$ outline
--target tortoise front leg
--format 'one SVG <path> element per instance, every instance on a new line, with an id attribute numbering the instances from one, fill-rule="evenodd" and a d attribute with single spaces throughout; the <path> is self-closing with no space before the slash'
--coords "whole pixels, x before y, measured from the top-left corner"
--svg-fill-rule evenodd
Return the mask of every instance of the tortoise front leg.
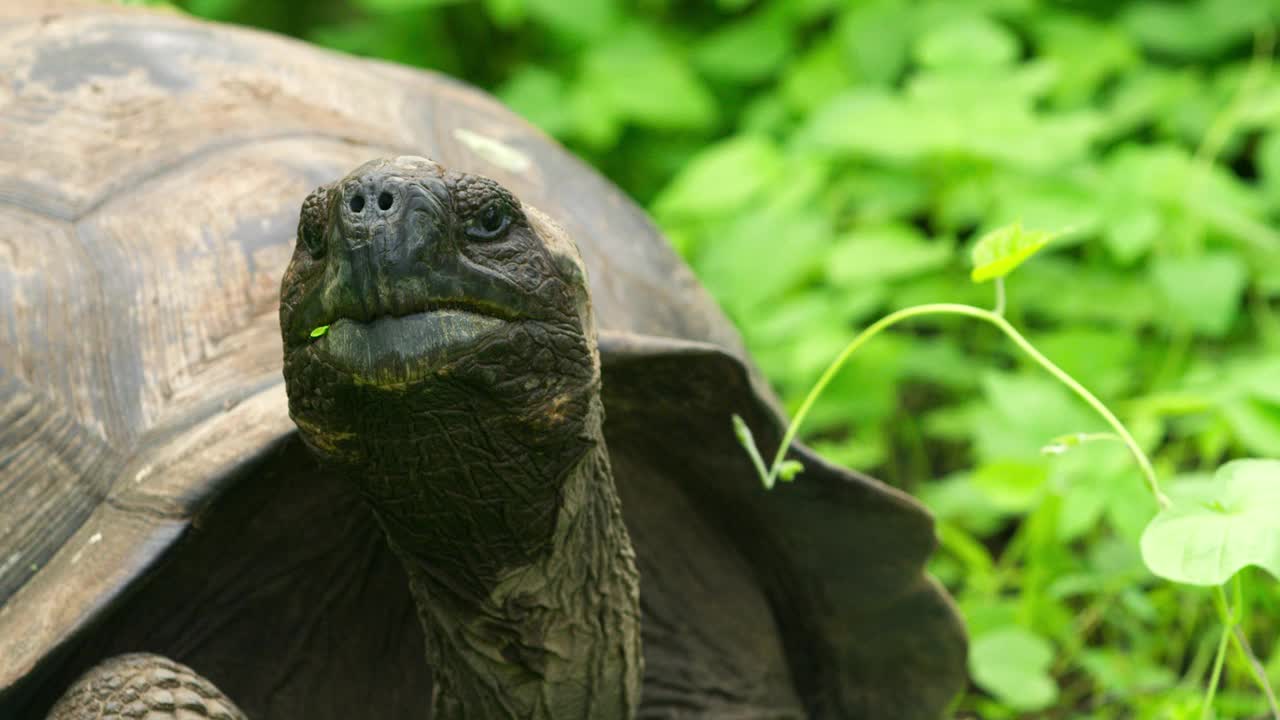
<path id="1" fill-rule="evenodd" d="M 214 685 L 191 669 L 159 655 L 138 653 L 117 656 L 104 661 L 88 671 L 73 684 L 51 710 L 47 720 L 248 720 L 243 712 Z"/>

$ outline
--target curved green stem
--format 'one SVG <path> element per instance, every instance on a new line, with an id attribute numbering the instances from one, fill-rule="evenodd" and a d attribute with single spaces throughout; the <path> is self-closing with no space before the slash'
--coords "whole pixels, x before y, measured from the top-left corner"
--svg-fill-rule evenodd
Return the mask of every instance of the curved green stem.
<path id="1" fill-rule="evenodd" d="M 1135 458 L 1146 480 L 1148 486 L 1161 508 L 1169 507 L 1170 501 L 1162 492 L 1150 461 L 1127 429 L 1106 406 L 1077 381 L 1043 355 L 1015 328 L 1002 316 L 994 312 L 966 304 L 936 303 L 902 309 L 885 316 L 856 335 L 823 373 L 805 398 L 786 430 L 764 483 L 768 488 L 773 486 L 786 453 L 805 418 L 818 398 L 853 353 L 882 331 L 904 320 L 925 315 L 960 315 L 982 320 L 997 327 L 1026 354 L 1083 400 L 1100 415 L 1123 441 Z"/>
<path id="2" fill-rule="evenodd" d="M 1223 628 L 1216 652 L 1208 689 L 1202 704 L 1201 720 L 1209 720 L 1212 716 L 1214 699 L 1219 685 L 1226 655 L 1227 647 L 1234 624 L 1226 605 L 1225 593 L 1219 585 L 1214 600 L 1220 616 L 1223 620 Z"/>

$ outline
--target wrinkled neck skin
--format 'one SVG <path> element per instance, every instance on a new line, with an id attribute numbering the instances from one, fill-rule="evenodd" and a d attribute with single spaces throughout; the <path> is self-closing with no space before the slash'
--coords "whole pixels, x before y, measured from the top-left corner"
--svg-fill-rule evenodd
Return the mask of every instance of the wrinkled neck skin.
<path id="1" fill-rule="evenodd" d="M 538 402 L 512 404 L 510 395 L 484 390 L 464 377 L 447 379 L 409 393 L 353 388 L 347 391 L 362 396 L 338 399 L 349 407 L 362 407 L 360 432 L 303 435 L 349 477 L 368 501 L 405 568 L 426 639 L 427 655 L 436 685 L 432 718 L 629 719 L 637 712 L 642 671 L 639 624 L 638 572 L 622 518 L 602 433 L 602 413 L 597 374 L 577 390 L 537 391 Z"/>
<path id="2" fill-rule="evenodd" d="M 565 473 L 562 486 L 564 498 L 548 550 L 523 567 L 513 568 L 498 577 L 488 597 L 468 611 L 458 612 L 433 598 L 449 591 L 441 587 L 429 563 L 400 550 L 428 640 L 428 652 L 433 668 L 448 668 L 438 678 L 433 718 L 632 718 L 638 708 L 642 670 L 639 636 L 638 577 L 604 447 L 598 443 Z"/>

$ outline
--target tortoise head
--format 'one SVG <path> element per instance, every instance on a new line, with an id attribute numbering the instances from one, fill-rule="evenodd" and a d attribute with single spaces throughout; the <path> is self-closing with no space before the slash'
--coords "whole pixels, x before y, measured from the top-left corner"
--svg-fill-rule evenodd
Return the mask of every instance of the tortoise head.
<path id="1" fill-rule="evenodd" d="M 438 681 L 434 715 L 585 716 L 604 701 L 584 688 L 602 682 L 616 703 L 633 710 L 639 682 L 637 577 L 604 446 L 600 369 L 584 269 L 576 249 L 563 232 L 492 180 L 450 171 L 420 157 L 368 162 L 334 184 L 319 187 L 304 203 L 293 257 L 282 284 L 281 318 L 290 414 L 322 464 L 347 477 L 365 499 L 405 567 Z M 579 592 L 586 566 L 604 591 Z"/>
<path id="2" fill-rule="evenodd" d="M 367 162 L 339 181 L 318 188 L 304 202 L 293 257 L 282 284 L 280 314 L 290 412 L 307 442 L 324 456 L 362 465 L 400 445 L 420 445 L 449 412 L 480 418 L 507 432 L 540 436 L 557 429 L 571 431 L 584 421 L 600 378 L 585 272 L 575 246 L 554 224 L 491 179 L 450 171 L 423 157 L 400 157 Z"/>

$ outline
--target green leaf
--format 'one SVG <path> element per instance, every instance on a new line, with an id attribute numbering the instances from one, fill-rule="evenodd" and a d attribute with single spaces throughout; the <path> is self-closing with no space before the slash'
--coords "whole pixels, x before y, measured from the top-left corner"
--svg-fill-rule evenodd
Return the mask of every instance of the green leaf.
<path id="1" fill-rule="evenodd" d="M 851 80 L 839 47 L 834 42 L 823 42 L 816 45 L 792 61 L 786 72 L 781 78 L 780 93 L 791 108 L 806 114 L 825 103 L 829 98 L 847 89 Z"/>
<path id="2" fill-rule="evenodd" d="M 395 13 L 433 7 L 460 3 L 463 0 L 356 0 L 355 4 L 364 9 L 374 13 Z"/>
<path id="3" fill-rule="evenodd" d="M 1221 408 L 1221 412 L 1237 441 L 1249 452 L 1274 457 L 1280 457 L 1280 404 L 1268 402 L 1254 398 L 1242 398 L 1227 403 Z"/>
<path id="4" fill-rule="evenodd" d="M 931 29 L 922 36 L 915 48 L 916 59 L 925 67 L 992 66 L 1006 65 L 1015 59 L 1019 52 L 1018 40 L 1011 32 L 999 24 L 979 15 L 973 15 Z"/>
<path id="5" fill-rule="evenodd" d="M 666 130 L 691 130 L 708 128 L 716 119 L 717 109 L 714 97 L 673 45 L 665 40 L 656 30 L 642 24 L 616 30 L 611 37 L 604 38 L 585 55 L 581 83 L 585 91 L 600 98 L 618 116 L 642 126 Z M 574 4 L 552 0 L 567 7 Z"/>
<path id="6" fill-rule="evenodd" d="M 982 236 L 975 245 L 972 251 L 973 268 L 970 279 L 979 283 L 999 277 L 1004 277 L 1043 248 L 1060 234 L 1039 230 L 1027 231 L 1018 222 L 989 232 Z"/>
<path id="7" fill-rule="evenodd" d="M 773 184 L 782 167 L 782 159 L 774 143 L 767 138 L 753 135 L 742 135 L 733 137 L 709 147 L 688 160 L 685 166 L 653 203 L 654 210 L 661 215 L 712 215 L 735 210 Z"/>
<path id="8" fill-rule="evenodd" d="M 1152 659 L 1132 652 L 1115 650 L 1091 650 L 1082 652 L 1080 663 L 1100 687 L 1118 696 L 1134 696 L 1146 693 L 1160 693 L 1173 687 L 1177 681 L 1177 675 L 1169 668 L 1160 666 Z"/>
<path id="9" fill-rule="evenodd" d="M 310 333 L 310 338 L 318 338 L 324 336 L 330 328 L 330 325 L 324 325 L 314 328 Z"/>
<path id="10" fill-rule="evenodd" d="M 1194 585 L 1211 586 L 1224 583 L 1246 566 L 1257 565 L 1280 580 L 1280 460 L 1249 459 L 1233 461 L 1219 468 L 1210 482 L 1187 483 L 1171 488 L 1172 506 L 1159 512 L 1142 534 L 1141 547 L 1144 561 L 1154 574 L 1173 581 Z"/>
<path id="11" fill-rule="evenodd" d="M 1018 287 L 1052 289 L 1046 292 L 1018 293 L 1018 309 L 1033 310 L 1058 320 L 1089 323 L 1130 329 L 1163 320 L 1159 293 L 1142 273 L 1121 273 L 1099 265 L 1082 263 L 1063 257 L 1051 255 L 1020 269 Z"/>
<path id="12" fill-rule="evenodd" d="M 1194 58 L 1206 58 L 1229 49 L 1234 45 L 1247 40 L 1255 30 L 1266 26 L 1269 21 L 1267 2 L 1241 2 L 1237 0 L 1200 0 L 1184 2 L 1151 1 L 1132 3 L 1122 17 L 1124 25 L 1144 46 L 1161 53 Z"/>
<path id="13" fill-rule="evenodd" d="M 867 467 L 876 467 L 885 460 L 885 438 L 883 432 L 878 429 L 859 433 L 857 438 L 849 438 L 838 441 L 826 441 L 816 440 L 811 443 L 811 449 L 829 462 L 834 464 L 852 468 Z"/>
<path id="14" fill-rule="evenodd" d="M 1112 486 L 1109 490 L 1109 498 L 1105 511 L 1107 522 L 1115 531 L 1118 541 L 1122 541 L 1123 547 L 1131 549 L 1134 562 L 1140 567 L 1143 566 L 1138 548 L 1142 534 L 1147 526 L 1158 511 L 1158 506 L 1131 459 L 1129 460 L 1126 474 L 1115 470 Z"/>
<path id="15" fill-rule="evenodd" d="M 488 15 L 495 25 L 508 30 L 518 25 L 525 17 L 526 11 L 525 0 L 482 0 Z"/>
<path id="16" fill-rule="evenodd" d="M 1099 200 L 1100 191 L 1085 182 L 1071 178 L 1045 177 L 1039 173 L 1005 172 L 992 176 L 993 208 L 985 219 L 988 227 L 1016 221 L 1030 227 L 1045 227 L 1072 228 L 1073 239 L 1092 233 L 1102 224 L 1103 217 Z"/>
<path id="17" fill-rule="evenodd" d="M 1049 472 L 1044 464 L 1015 461 L 1001 461 L 980 466 L 974 473 L 972 483 L 985 494 L 993 506 L 1007 512 L 1023 512 L 1029 510 L 1039 503 Z"/>
<path id="18" fill-rule="evenodd" d="M 1114 259 L 1122 265 L 1131 265 L 1144 255 L 1155 243 L 1163 227 L 1160 214 L 1155 208 L 1135 201 L 1122 207 L 1114 207 L 1104 218 L 1105 231 L 1102 239 Z"/>
<path id="19" fill-rule="evenodd" d="M 1093 530 L 1103 518 L 1108 507 L 1122 500 L 1120 489 L 1141 484 L 1132 459 L 1125 447 L 1117 442 L 1096 442 L 1102 439 L 1119 439 L 1109 433 L 1080 433 L 1058 439 L 1065 445 L 1076 443 L 1072 451 L 1051 460 L 1049 482 L 1061 498 L 1056 527 L 1056 537 L 1061 541 L 1070 542 Z"/>
<path id="20" fill-rule="evenodd" d="M 878 227 L 860 228 L 837 239 L 834 247 L 826 261 L 827 277 L 834 286 L 845 288 L 854 288 L 870 283 L 894 280 L 938 269 L 946 265 L 953 253 L 951 242 L 925 239 L 919 231 L 910 226 L 897 224 Z"/>
<path id="21" fill-rule="evenodd" d="M 808 118 L 800 135 L 801 143 L 822 151 L 868 157 L 894 163 L 909 162 L 932 156 L 984 158 L 1017 167 L 1047 171 L 1081 159 L 1103 126 L 1099 114 L 1085 111 L 1040 116 L 1033 105 L 1037 91 L 1047 85 L 1040 65 L 1021 71 L 933 71 L 914 76 L 904 96 L 865 86 L 833 97 Z"/>
<path id="22" fill-rule="evenodd" d="M 613 147 L 621 136 L 625 119 L 607 94 L 598 92 L 590 81 L 583 80 L 569 86 L 565 110 L 568 114 L 573 137 L 587 146 L 600 150 Z"/>
<path id="23" fill-rule="evenodd" d="M 964 567 L 963 581 L 970 587 L 995 586 L 993 575 L 994 563 L 990 552 L 979 539 L 953 523 L 947 522 L 938 522 L 937 529 L 940 549 L 952 555 L 961 562 Z"/>
<path id="24" fill-rule="evenodd" d="M 1067 325 L 1063 329 L 1030 335 L 1030 339 L 1041 352 L 1083 385 L 1105 400 L 1110 397 L 1124 397 L 1140 378 L 1134 362 L 1139 350 L 1139 342 L 1133 333 L 1118 330 L 1102 329 L 1081 324 L 1077 326 Z M 1026 287 L 1030 280 L 1020 277 L 1018 287 Z"/>
<path id="25" fill-rule="evenodd" d="M 1041 373 L 1019 375 L 990 371 L 982 375 L 982 384 L 986 401 L 973 410 L 971 434 L 978 459 L 985 464 L 1016 460 L 1033 464 L 1042 464 L 1046 461 L 1040 450 L 1048 439 L 1074 432 L 1102 431 L 1107 427 L 1088 407 L 1057 381 Z"/>
<path id="26" fill-rule="evenodd" d="M 525 0 L 527 14 L 554 31 L 577 40 L 591 40 L 608 43 L 607 35 L 615 26 L 621 13 L 616 0 L 576 0 L 572 3 L 561 0 Z"/>
<path id="27" fill-rule="evenodd" d="M 572 124 L 569 110 L 566 106 L 566 87 L 562 78 L 549 70 L 529 63 L 520 67 L 498 90 L 498 95 L 504 103 L 528 120 L 550 134 L 560 137 Z"/>
<path id="28" fill-rule="evenodd" d="M 833 36 L 839 47 L 845 65 L 855 72 L 857 78 L 869 84 L 888 85 L 897 80 L 907 62 L 914 8 L 906 3 L 887 1 L 846 3 L 847 8 L 841 16 Z"/>
<path id="29" fill-rule="evenodd" d="M 973 485 L 971 473 L 958 473 L 936 481 L 922 484 L 919 488 L 919 497 L 940 522 L 950 523 L 970 534 L 986 536 L 999 532 L 1004 526 L 1005 513 L 992 505 L 984 493 Z"/>
<path id="30" fill-rule="evenodd" d="M 1234 253 L 1222 252 L 1212 252 L 1196 257 L 1160 257 L 1152 261 L 1151 271 L 1154 282 L 1162 292 L 1175 318 L 1173 325 L 1182 323 L 1198 333 L 1212 337 L 1221 337 L 1227 333 L 1240 313 L 1240 308 L 1248 281 L 1248 271 L 1244 262 Z"/>
<path id="31" fill-rule="evenodd" d="M 790 53 L 792 45 L 789 24 L 775 14 L 761 12 L 749 18 L 723 26 L 703 39 L 694 50 L 693 59 L 701 70 L 713 78 L 740 83 L 754 82 L 775 75 Z"/>
<path id="32" fill-rule="evenodd" d="M 805 136 L 822 151 L 841 151 L 897 163 L 916 160 L 923 155 L 948 145 L 953 136 L 951 127 L 943 120 L 926 112 L 931 108 L 914 108 L 899 97 L 876 89 L 858 89 L 831 98 L 809 115 Z"/>
<path id="33" fill-rule="evenodd" d="M 1058 71 L 1053 96 L 1071 106 L 1096 101 L 1098 87 L 1112 77 L 1137 65 L 1141 60 L 1141 56 L 1128 34 L 1113 24 L 1090 20 L 1087 15 L 1046 13 L 1044 17 L 1038 17 L 1034 31 L 1038 37 L 1037 50 L 1041 56 L 1053 60 Z"/>
<path id="34" fill-rule="evenodd" d="M 924 381 L 944 388 L 956 390 L 971 390 L 977 387 L 986 365 L 984 359 L 975 357 L 965 352 L 960 344 L 950 338 L 940 337 L 934 340 L 919 338 L 913 340 L 911 350 L 903 359 L 900 371 L 903 377 Z"/>
<path id="35" fill-rule="evenodd" d="M 1053 649 L 1048 641 L 1032 632 L 1018 627 L 1005 627 L 984 634 L 976 638 L 970 651 L 969 666 L 975 683 L 1014 709 L 1030 713 L 1049 707 L 1057 697 L 1058 689 L 1049 673 L 1053 658 Z"/>
<path id="36" fill-rule="evenodd" d="M 693 264 L 700 277 L 734 316 L 743 319 L 755 316 L 762 305 L 774 303 L 812 277 L 822 261 L 822 251 L 831 236 L 830 222 L 812 209 L 797 211 L 763 209 L 747 212 L 727 223 L 717 223 L 718 233 L 693 258 Z M 786 252 L 780 252 L 779 238 L 786 238 Z M 821 361 L 824 366 L 830 359 L 829 355 Z M 844 329 L 835 328 L 842 338 Z"/>

